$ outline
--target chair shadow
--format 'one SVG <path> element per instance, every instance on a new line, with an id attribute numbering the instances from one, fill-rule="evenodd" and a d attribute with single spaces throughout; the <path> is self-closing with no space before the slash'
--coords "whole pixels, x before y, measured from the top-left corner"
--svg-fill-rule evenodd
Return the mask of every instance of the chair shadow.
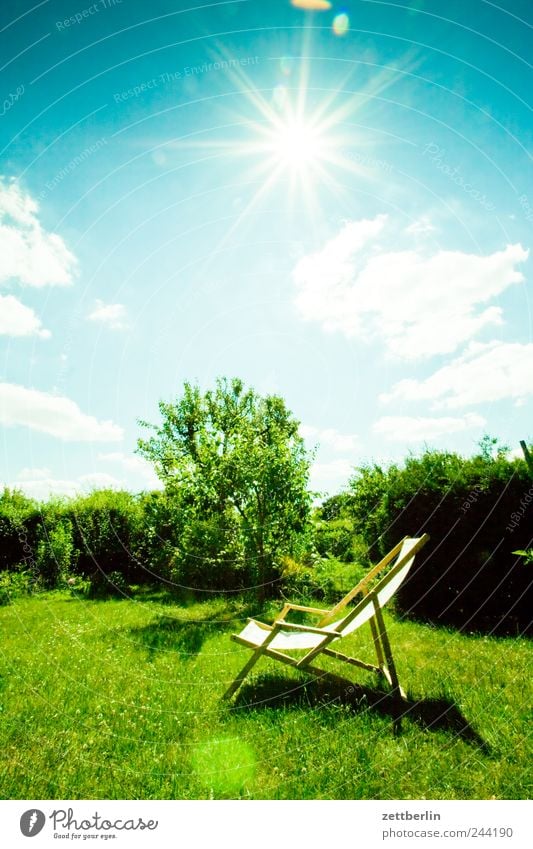
<path id="1" fill-rule="evenodd" d="M 263 674 L 253 683 L 243 685 L 234 703 L 235 708 L 241 710 L 252 710 L 307 707 L 323 707 L 333 703 L 345 705 L 355 714 L 368 710 L 390 717 L 394 723 L 403 718 L 410 719 L 426 730 L 434 731 L 441 730 L 454 734 L 465 742 L 477 747 L 486 754 L 490 754 L 490 747 L 468 722 L 454 702 L 446 698 L 433 698 L 400 700 L 384 689 L 357 684 L 326 672 L 323 678 L 309 681 L 300 681 L 279 675 Z"/>

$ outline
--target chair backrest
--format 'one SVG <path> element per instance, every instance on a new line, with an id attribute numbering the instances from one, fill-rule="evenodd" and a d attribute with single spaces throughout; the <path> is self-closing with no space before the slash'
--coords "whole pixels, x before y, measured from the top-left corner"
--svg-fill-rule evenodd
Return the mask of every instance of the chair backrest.
<path id="1" fill-rule="evenodd" d="M 406 537 L 398 543 L 375 565 L 370 569 L 354 588 L 352 588 L 318 623 L 318 627 L 324 627 L 329 624 L 340 618 L 340 614 L 357 595 L 366 595 L 369 586 L 377 576 L 381 575 L 390 564 L 399 554 L 405 541 L 410 538 Z"/>
<path id="2" fill-rule="evenodd" d="M 354 631 L 371 618 L 375 612 L 374 602 L 381 608 L 391 599 L 407 576 L 413 564 L 415 555 L 429 539 L 429 535 L 425 534 L 419 538 L 406 538 L 402 541 L 396 561 L 386 575 L 379 580 L 375 587 L 344 617 L 326 626 L 325 630 L 338 632 L 341 636 L 345 636 Z"/>

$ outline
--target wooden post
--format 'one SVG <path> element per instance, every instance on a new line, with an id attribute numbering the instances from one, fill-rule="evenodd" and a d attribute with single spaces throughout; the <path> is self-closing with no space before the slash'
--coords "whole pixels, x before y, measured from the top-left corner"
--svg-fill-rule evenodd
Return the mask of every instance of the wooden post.
<path id="1" fill-rule="evenodd" d="M 530 473 L 533 478 L 533 457 L 525 441 L 520 439 L 520 445 L 524 454 L 524 457 Z"/>

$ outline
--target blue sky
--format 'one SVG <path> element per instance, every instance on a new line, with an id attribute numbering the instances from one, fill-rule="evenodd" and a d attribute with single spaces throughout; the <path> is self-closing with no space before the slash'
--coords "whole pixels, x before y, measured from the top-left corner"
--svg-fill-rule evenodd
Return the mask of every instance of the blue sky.
<path id="1" fill-rule="evenodd" d="M 139 490 L 155 484 L 151 469 L 133 453 L 140 430 L 137 419 L 157 420 L 157 400 L 175 397 L 186 379 L 209 387 L 218 375 L 240 376 L 259 391 L 283 394 L 310 446 L 318 446 L 312 482 L 316 490 L 336 492 L 359 462 L 396 460 L 426 444 L 470 454 L 485 431 L 516 449 L 521 438 L 532 439 L 533 351 L 531 308 L 533 193 L 531 165 L 531 7 L 527 0 L 402 2 L 281 0 L 210 3 L 22 0 L 4 3 L 0 12 L 1 78 L 0 131 L 0 390 L 1 480 L 39 497 L 109 485 Z"/>

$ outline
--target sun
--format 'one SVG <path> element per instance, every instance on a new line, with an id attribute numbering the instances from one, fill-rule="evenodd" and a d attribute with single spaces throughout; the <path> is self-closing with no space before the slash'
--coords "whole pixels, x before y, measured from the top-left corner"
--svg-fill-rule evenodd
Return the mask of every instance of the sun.
<path id="1" fill-rule="evenodd" d="M 272 153 L 279 163 L 286 168 L 300 170 L 318 163 L 324 154 L 324 141 L 317 130 L 312 125 L 300 120 L 292 120 L 274 130 L 272 134 Z"/>
<path id="2" fill-rule="evenodd" d="M 311 28 L 304 28 L 300 53 L 295 57 L 282 55 L 262 88 L 258 86 L 239 65 L 230 64 L 234 90 L 227 95 L 240 95 L 239 107 L 227 106 L 224 120 L 218 125 L 219 135 L 200 140 L 199 136 L 208 130 L 201 129 L 180 140 L 179 147 L 192 147 L 196 156 L 201 149 L 206 152 L 205 161 L 220 158 L 221 171 L 237 162 L 243 183 L 251 188 L 247 202 L 239 206 L 239 212 L 218 246 L 226 244 L 238 228 L 259 209 L 274 199 L 283 203 L 283 207 L 294 220 L 311 222 L 312 226 L 320 226 L 326 206 L 331 200 L 338 205 L 352 202 L 351 180 L 363 181 L 381 179 L 367 163 L 366 151 L 376 152 L 372 128 L 360 122 L 360 116 L 369 100 L 380 98 L 401 74 L 411 70 L 385 68 L 361 88 L 351 82 L 353 68 L 348 67 L 334 85 L 324 85 L 318 78 L 313 82 L 312 68 Z M 228 52 L 221 52 L 225 62 L 235 63 L 234 57 Z"/>

